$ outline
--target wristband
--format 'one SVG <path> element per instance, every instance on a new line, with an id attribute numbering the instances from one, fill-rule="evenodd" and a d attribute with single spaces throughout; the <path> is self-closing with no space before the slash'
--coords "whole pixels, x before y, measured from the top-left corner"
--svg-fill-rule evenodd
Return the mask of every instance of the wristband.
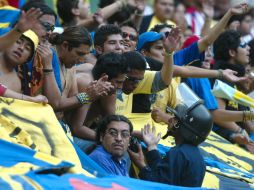
<path id="1" fill-rule="evenodd" d="M 15 27 L 14 30 L 21 34 L 23 34 L 23 33 L 19 28 Z"/>
<path id="2" fill-rule="evenodd" d="M 168 57 L 172 56 L 172 55 L 174 52 L 175 51 L 169 52 L 164 51 L 163 54 L 164 57 Z"/>
<path id="3" fill-rule="evenodd" d="M 243 111 L 243 122 L 250 121 L 254 120 L 254 115 L 253 111 Z"/>
<path id="4" fill-rule="evenodd" d="M 90 99 L 88 94 L 86 93 L 78 93 L 76 96 L 76 97 L 80 103 L 81 104 L 88 104 L 92 102 Z"/>
<path id="5" fill-rule="evenodd" d="M 217 77 L 220 81 L 221 80 L 224 78 L 223 71 L 224 70 L 220 69 L 219 68 Z"/>
<path id="6" fill-rule="evenodd" d="M 53 72 L 53 69 L 43 69 L 43 72 L 47 73 L 48 72 Z"/>
<path id="7" fill-rule="evenodd" d="M 7 89 L 4 85 L 0 84 L 0 96 L 3 96 L 5 93 Z"/>

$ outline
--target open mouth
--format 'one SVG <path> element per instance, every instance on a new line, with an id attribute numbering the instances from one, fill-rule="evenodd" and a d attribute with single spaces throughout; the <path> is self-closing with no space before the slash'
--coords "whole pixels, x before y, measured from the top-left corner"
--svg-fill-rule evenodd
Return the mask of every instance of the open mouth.
<path id="1" fill-rule="evenodd" d="M 125 42 L 124 45 L 125 49 L 128 48 L 132 47 L 131 46 L 130 44 Z"/>
<path id="2" fill-rule="evenodd" d="M 21 58 L 22 56 L 22 54 L 20 52 L 16 51 L 15 50 L 13 54 L 18 58 Z"/>

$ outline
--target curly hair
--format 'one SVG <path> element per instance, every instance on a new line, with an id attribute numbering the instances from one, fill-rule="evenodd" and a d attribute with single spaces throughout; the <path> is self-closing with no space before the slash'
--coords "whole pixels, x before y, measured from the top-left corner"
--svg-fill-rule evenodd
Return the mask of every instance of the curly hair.
<path id="1" fill-rule="evenodd" d="M 213 48 L 215 61 L 216 60 L 228 61 L 230 59 L 229 50 L 234 50 L 236 51 L 240 44 L 240 37 L 241 37 L 240 33 L 234 30 L 228 30 L 224 32 L 218 37 L 214 43 Z"/>

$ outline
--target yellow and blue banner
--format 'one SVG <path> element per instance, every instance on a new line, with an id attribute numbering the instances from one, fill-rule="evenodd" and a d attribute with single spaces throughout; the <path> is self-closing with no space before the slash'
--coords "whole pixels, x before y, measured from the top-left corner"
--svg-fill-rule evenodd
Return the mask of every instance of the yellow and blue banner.
<path id="1" fill-rule="evenodd" d="M 203 183 L 202 187 L 224 190 L 245 190 L 252 189 L 254 182 L 254 155 L 237 146 L 232 144 L 215 133 L 211 132 L 206 141 L 202 143 L 199 147 L 202 155 L 203 155 L 206 165 L 206 174 Z M 126 116 L 131 120 L 135 130 L 139 130 L 144 127 L 147 123 L 156 126 L 157 132 L 161 132 L 163 136 L 167 131 L 167 125 L 160 123 L 155 123 L 152 119 L 150 113 L 146 114 L 140 113 L 133 113 Z M 164 154 L 171 149 L 169 148 L 176 145 L 173 138 L 168 138 L 164 140 L 160 140 L 158 148 L 161 154 Z"/>
<path id="2" fill-rule="evenodd" d="M 245 106 L 254 108 L 254 99 L 253 99 L 247 95 L 236 89 L 219 80 L 216 80 L 213 88 L 212 92 L 215 97 L 229 100 L 233 101 L 242 105 Z"/>
<path id="3" fill-rule="evenodd" d="M 45 190 L 49 189 L 74 190 L 86 189 L 93 190 L 143 190 L 141 189 L 151 190 L 158 189 L 185 190 L 191 189 L 190 188 L 178 187 L 123 177 L 106 175 L 102 177 L 96 177 L 90 173 L 96 174 L 103 171 L 92 160 L 83 153 L 83 157 L 79 157 L 75 148 L 64 132 L 57 120 L 51 107 L 35 103 L 5 98 L 0 97 L 0 185 L 0 189 L 9 190 L 15 190 L 34 189 Z M 191 188 L 197 190 L 201 190 L 205 188 Z M 83 163 L 83 169 L 79 166 Z"/>

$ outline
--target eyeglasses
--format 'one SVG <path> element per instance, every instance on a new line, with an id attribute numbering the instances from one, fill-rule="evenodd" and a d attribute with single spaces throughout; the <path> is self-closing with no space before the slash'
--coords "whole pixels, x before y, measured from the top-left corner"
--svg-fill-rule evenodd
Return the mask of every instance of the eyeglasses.
<path id="1" fill-rule="evenodd" d="M 125 79 L 136 84 L 140 83 L 143 79 L 138 79 L 134 77 L 128 76 L 124 77 L 127 78 Z"/>
<path id="2" fill-rule="evenodd" d="M 128 38 L 132 41 L 137 41 L 137 36 L 135 36 L 131 34 L 124 32 L 122 32 L 123 39 L 124 38 L 130 37 Z"/>
<path id="3" fill-rule="evenodd" d="M 130 135 L 129 131 L 124 131 L 120 132 L 118 131 L 114 129 L 109 129 L 107 132 L 109 135 L 115 138 L 118 137 L 119 133 L 121 133 L 120 134 L 123 139 L 126 139 L 130 137 Z"/>
<path id="4" fill-rule="evenodd" d="M 40 22 L 41 24 L 47 32 L 52 31 L 55 29 L 55 26 L 50 24 L 51 23 L 45 22 Z"/>
<path id="5" fill-rule="evenodd" d="M 243 48 L 247 48 L 246 47 L 248 44 L 245 42 L 241 42 L 239 46 L 239 47 Z"/>

